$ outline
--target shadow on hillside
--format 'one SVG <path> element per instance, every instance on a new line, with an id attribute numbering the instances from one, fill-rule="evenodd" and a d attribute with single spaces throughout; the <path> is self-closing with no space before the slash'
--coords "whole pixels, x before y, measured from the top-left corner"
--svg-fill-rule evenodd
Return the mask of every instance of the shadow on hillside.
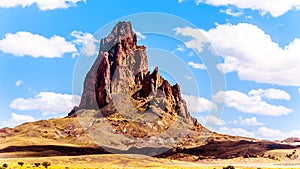
<path id="1" fill-rule="evenodd" d="M 226 159 L 238 157 L 258 157 L 263 156 L 264 152 L 269 150 L 280 149 L 293 149 L 298 147 L 296 146 L 282 144 L 266 141 L 255 142 L 243 140 L 238 141 L 210 141 L 205 145 L 197 147 L 191 148 L 182 148 L 180 147 L 171 149 L 163 147 L 144 147 L 142 148 L 132 147 L 127 150 L 121 150 L 110 148 L 105 148 L 97 147 L 99 148 L 83 147 L 75 147 L 52 145 L 19 146 L 11 146 L 0 150 L 0 158 L 17 157 L 39 157 L 62 156 L 75 156 L 84 155 L 107 154 L 129 154 L 152 155 L 156 157 L 163 158 L 169 157 L 177 159 L 187 156 L 198 156 L 199 158 Z"/>
<path id="2" fill-rule="evenodd" d="M 149 155 L 153 154 L 154 155 L 158 154 L 158 152 L 164 152 L 170 149 L 162 147 L 161 148 L 147 147 L 140 148 L 132 147 L 127 150 L 119 150 L 111 148 L 104 148 L 78 147 L 63 146 L 53 145 L 34 145 L 32 146 L 10 146 L 0 150 L 0 157 L 3 158 L 16 157 L 40 157 L 61 156 L 74 156 L 85 155 L 106 154 L 132 154 Z"/>
<path id="3" fill-rule="evenodd" d="M 193 148 L 178 148 L 170 150 L 157 156 L 158 157 L 163 158 L 170 157 L 175 159 L 182 158 L 186 156 L 197 156 L 204 159 L 206 158 L 217 159 L 228 159 L 238 157 L 262 157 L 265 152 L 269 150 L 280 149 L 292 149 L 297 148 L 296 146 L 274 143 L 275 142 L 265 141 L 253 142 L 251 141 L 241 140 L 239 141 L 211 141 L 205 145 Z"/>

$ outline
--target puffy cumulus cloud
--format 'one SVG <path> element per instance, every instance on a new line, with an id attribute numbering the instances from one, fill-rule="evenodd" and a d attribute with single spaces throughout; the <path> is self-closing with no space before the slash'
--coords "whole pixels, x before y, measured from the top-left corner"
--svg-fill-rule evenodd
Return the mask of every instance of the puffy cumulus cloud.
<path id="1" fill-rule="evenodd" d="M 264 89 L 252 90 L 249 92 L 250 97 L 251 96 L 259 96 L 264 97 L 268 99 L 273 99 L 286 100 L 290 100 L 291 98 L 291 96 L 285 91 L 279 89 L 269 88 L 271 89 L 262 90 Z"/>
<path id="2" fill-rule="evenodd" d="M 14 127 L 23 123 L 27 122 L 31 122 L 35 121 L 35 118 L 31 116 L 26 115 L 22 115 L 14 113 L 11 114 L 11 119 L 10 119 L 7 121 L 5 121 L 1 122 L 1 126 L 6 127 Z"/>
<path id="3" fill-rule="evenodd" d="M 192 68 L 197 69 L 206 70 L 207 69 L 206 65 L 198 63 L 192 62 L 188 62 L 188 66 L 189 64 Z"/>
<path id="4" fill-rule="evenodd" d="M 187 95 L 183 94 L 182 96 L 184 100 L 185 100 L 189 111 L 192 112 L 196 113 L 203 112 L 208 112 L 212 110 L 216 110 L 217 108 L 217 106 L 209 100 L 202 97 L 195 96 L 191 95 Z"/>
<path id="5" fill-rule="evenodd" d="M 57 35 L 50 37 L 52 38 L 47 38 L 37 34 L 33 34 L 30 32 L 21 31 L 14 34 L 9 33 L 5 35 L 5 38 L 0 40 L 0 50 L 5 53 L 12 54 L 16 56 L 20 56 L 21 57 L 26 55 L 31 56 L 36 58 L 39 57 L 53 58 L 57 57 L 61 57 L 66 53 L 72 53 L 77 52 L 77 50 L 74 45 L 70 42 L 67 42 L 64 37 L 56 36 Z"/>
<path id="6" fill-rule="evenodd" d="M 20 110 L 37 110 L 43 113 L 44 116 L 52 114 L 53 115 L 61 113 L 65 113 L 70 112 L 74 106 L 78 105 L 80 101 L 80 96 L 75 95 L 63 94 L 51 92 L 40 92 L 33 98 L 26 98 L 28 99 L 20 98 L 14 99 L 10 104 L 10 108 Z"/>
<path id="7" fill-rule="evenodd" d="M 223 134 L 225 134 L 237 136 L 249 137 L 252 138 L 256 136 L 252 133 L 244 129 L 240 128 L 234 128 L 220 127 L 218 131 Z"/>
<path id="8" fill-rule="evenodd" d="M 260 11 L 261 15 L 266 15 L 264 14 L 269 13 L 274 17 L 278 17 L 288 12 L 288 11 L 293 9 L 300 10 L 300 1 L 298 0 L 284 0 L 286 1 L 278 0 L 267 0 L 263 1 L 259 0 L 212 0 L 196 0 L 197 5 L 198 4 L 203 3 L 215 6 L 234 6 L 240 9 L 248 9 Z"/>
<path id="9" fill-rule="evenodd" d="M 300 52 L 300 39 L 296 38 L 286 46 L 280 47 L 277 43 L 272 41 L 271 37 L 261 29 L 255 25 L 244 23 L 240 23 L 236 25 L 227 24 L 223 25 L 218 25 L 214 28 L 207 31 L 200 29 L 196 29 L 188 27 L 182 28 L 175 28 L 177 34 L 192 37 L 191 41 L 185 42 L 187 47 L 202 51 L 207 41 L 203 40 L 203 36 L 207 37 L 214 50 L 214 53 L 224 58 L 224 63 L 217 65 L 218 69 L 225 73 L 233 72 L 237 72 L 238 76 L 241 80 L 248 80 L 263 83 L 280 85 L 285 86 L 300 86 L 300 79 L 295 75 L 300 74 L 300 68 L 297 63 L 300 63 L 300 57 L 297 56 Z"/>
<path id="10" fill-rule="evenodd" d="M 74 43 L 81 46 L 81 51 L 83 55 L 88 56 L 92 56 L 97 55 L 97 46 L 99 41 L 95 39 L 93 35 L 89 33 L 84 33 L 80 31 L 73 31 L 70 35 L 76 38 L 73 42 Z M 78 55 L 76 52 L 75 55 Z"/>
<path id="11" fill-rule="evenodd" d="M 217 94 L 213 96 L 213 100 L 217 103 L 225 103 L 227 107 L 235 108 L 237 110 L 246 113 L 271 116 L 277 116 L 286 115 L 294 111 L 281 105 L 274 105 L 270 104 L 263 100 L 261 95 L 252 95 L 239 92 L 239 91 L 230 90 L 228 91 L 221 91 L 217 93 Z"/>
<path id="12" fill-rule="evenodd" d="M 265 124 L 262 123 L 257 121 L 256 117 L 247 118 L 243 119 L 244 118 L 240 117 L 238 118 L 241 125 L 250 126 L 261 126 Z"/>
<path id="13" fill-rule="evenodd" d="M 75 6 L 78 4 L 76 3 L 82 2 L 86 3 L 86 0 L 0 0 L 0 7 L 3 8 L 8 8 L 19 7 L 19 6 L 24 8 L 36 4 L 39 9 L 43 11 L 48 10 L 60 9 L 64 9 Z"/>
<path id="14" fill-rule="evenodd" d="M 186 27 L 182 28 L 178 27 L 174 29 L 176 35 L 189 36 L 194 38 L 190 41 L 184 42 L 185 46 L 189 48 L 194 49 L 200 53 L 202 52 L 205 46 L 205 43 L 208 43 L 208 39 L 205 37 L 203 33 L 206 33 L 203 30 L 189 27 Z"/>

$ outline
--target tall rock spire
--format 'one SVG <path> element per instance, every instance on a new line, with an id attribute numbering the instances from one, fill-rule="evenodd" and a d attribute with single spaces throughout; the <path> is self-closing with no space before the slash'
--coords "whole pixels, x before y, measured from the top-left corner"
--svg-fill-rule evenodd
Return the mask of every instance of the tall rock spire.
<path id="1" fill-rule="evenodd" d="M 119 22 L 113 29 L 109 35 L 105 38 L 101 39 L 99 54 L 95 62 L 85 78 L 84 84 L 84 88 L 80 104 L 78 109 L 93 109 L 97 110 L 103 108 L 114 101 L 113 96 L 121 93 L 128 95 L 132 103 L 139 111 L 145 111 L 150 110 L 162 117 L 164 117 L 164 113 L 174 116 L 179 116 L 183 118 L 186 123 L 193 124 L 196 119 L 191 118 L 185 103 L 180 94 L 180 88 L 178 84 L 171 86 L 169 82 L 160 76 L 158 67 L 157 66 L 151 74 L 148 70 L 148 59 L 146 53 L 146 47 L 137 45 L 137 39 L 136 35 L 133 31 L 130 22 Z M 117 112 L 115 111 L 110 111 L 108 112 L 102 112 L 106 116 Z"/>

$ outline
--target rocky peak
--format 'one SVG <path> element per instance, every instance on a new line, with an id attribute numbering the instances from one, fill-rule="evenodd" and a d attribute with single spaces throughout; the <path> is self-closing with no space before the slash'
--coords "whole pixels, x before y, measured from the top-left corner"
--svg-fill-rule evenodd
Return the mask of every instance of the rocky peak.
<path id="1" fill-rule="evenodd" d="M 114 46 L 117 44 L 122 44 L 118 46 L 120 47 L 122 46 L 129 49 L 130 48 L 132 49 L 136 47 L 137 45 L 137 40 L 136 35 L 133 31 L 130 22 L 119 22 L 113 29 L 109 35 L 105 38 L 101 39 L 100 46 L 100 51 L 108 51 Z"/>
<path id="2" fill-rule="evenodd" d="M 148 62 L 144 46 L 137 46 L 137 41 L 136 34 L 132 31 L 131 22 L 119 22 L 113 29 L 109 35 L 105 38 L 101 39 L 100 50 L 97 58 L 87 75 L 84 82 L 84 88 L 81 101 L 78 109 L 98 109 L 103 107 L 111 101 L 112 97 L 112 92 L 117 92 L 121 91 L 126 92 L 130 83 L 134 80 L 136 74 L 140 73 L 143 74 L 148 71 Z"/>
<path id="3" fill-rule="evenodd" d="M 101 40 L 99 53 L 95 62 L 85 78 L 84 87 L 80 105 L 76 110 L 85 109 L 92 109 L 96 110 L 101 109 L 110 104 L 115 105 L 113 98 L 114 95 L 124 94 L 129 96 L 131 103 L 140 111 L 145 111 L 150 110 L 162 117 L 166 114 L 182 117 L 186 123 L 192 124 L 195 120 L 189 114 L 185 102 L 181 99 L 180 88 L 178 84 L 171 86 L 169 82 L 160 76 L 158 67 L 157 66 L 151 74 L 148 70 L 148 61 L 146 53 L 146 48 L 143 46 L 138 46 L 136 35 L 133 31 L 130 22 L 119 22 L 113 29 L 109 35 Z M 106 116 L 116 113 L 119 110 L 113 109 L 109 110 L 105 109 L 106 112 L 100 111 Z"/>

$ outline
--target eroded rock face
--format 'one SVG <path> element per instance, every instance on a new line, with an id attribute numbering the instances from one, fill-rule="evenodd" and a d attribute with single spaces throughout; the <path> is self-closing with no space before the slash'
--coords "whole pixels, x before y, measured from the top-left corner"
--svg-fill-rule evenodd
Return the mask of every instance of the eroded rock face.
<path id="1" fill-rule="evenodd" d="M 113 29 L 111 33 L 105 38 L 101 40 L 100 50 L 97 58 L 95 62 L 85 78 L 84 88 L 80 104 L 76 110 L 85 109 L 92 109 L 96 110 L 101 109 L 102 115 L 107 116 L 116 112 L 119 110 L 104 108 L 110 104 L 114 105 L 114 96 L 122 94 L 128 95 L 133 105 L 140 111 L 146 111 L 150 109 L 163 118 L 165 112 L 166 113 L 173 116 L 179 116 L 183 118 L 186 123 L 193 124 L 195 120 L 191 118 L 185 103 L 181 96 L 179 84 L 172 85 L 166 80 L 161 77 L 157 67 L 151 74 L 148 70 L 148 59 L 146 53 L 146 47 L 137 45 L 137 39 L 136 35 L 133 31 L 130 22 L 119 22 Z M 104 113 L 104 109 L 111 113 Z"/>

